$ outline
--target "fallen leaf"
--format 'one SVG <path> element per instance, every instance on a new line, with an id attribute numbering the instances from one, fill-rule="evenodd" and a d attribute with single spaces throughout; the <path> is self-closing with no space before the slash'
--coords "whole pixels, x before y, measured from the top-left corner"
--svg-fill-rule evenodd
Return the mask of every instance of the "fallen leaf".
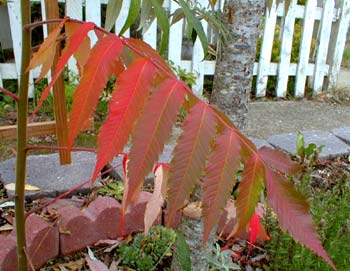
<path id="1" fill-rule="evenodd" d="M 4 224 L 6 225 L 0 226 L 0 232 L 9 231 L 13 230 L 14 227 L 13 226 L 9 224 Z"/>
<path id="2" fill-rule="evenodd" d="M 39 191 L 42 190 L 38 187 L 32 185 L 26 184 L 25 186 L 25 190 L 28 191 Z M 6 189 L 11 191 L 15 191 L 15 183 L 10 183 L 6 185 L 5 186 Z"/>
<path id="3" fill-rule="evenodd" d="M 87 262 L 89 266 L 91 271 L 108 271 L 108 270 L 107 266 L 100 261 L 95 258 L 96 259 L 91 259 L 91 258 L 88 254 L 86 257 L 86 262 Z"/>
<path id="4" fill-rule="evenodd" d="M 201 218 L 202 210 L 201 202 L 191 202 L 193 203 L 189 203 L 183 210 L 183 215 L 184 215 L 191 218 L 195 219 L 199 219 Z"/>

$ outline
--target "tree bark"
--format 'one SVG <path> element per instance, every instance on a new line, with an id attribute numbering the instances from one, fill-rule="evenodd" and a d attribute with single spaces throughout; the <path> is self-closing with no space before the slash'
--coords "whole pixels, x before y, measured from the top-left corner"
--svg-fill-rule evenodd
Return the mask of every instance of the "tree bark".
<path id="1" fill-rule="evenodd" d="M 212 246 L 216 239 L 216 235 L 214 229 L 209 237 L 208 241 L 205 247 L 203 245 L 203 224 L 201 218 L 197 219 L 184 216 L 183 215 L 182 220 L 180 227 L 180 230 L 184 236 L 190 252 L 191 264 L 191 271 L 206 271 L 209 269 L 208 256 L 212 250 Z M 173 257 L 171 269 L 173 271 L 183 271 L 177 257 Z M 191 198 L 191 201 L 201 201 L 201 188 L 197 187 Z"/>
<path id="2" fill-rule="evenodd" d="M 214 104 L 230 118 L 240 129 L 244 127 L 246 115 L 248 110 L 247 106 L 252 84 L 253 74 L 253 69 L 255 60 L 257 39 L 259 35 L 259 24 L 264 11 L 265 4 L 265 0 L 226 0 L 225 2 L 223 15 L 231 35 L 231 41 L 222 48 L 221 58 L 217 59 L 213 90 L 211 96 L 210 103 Z"/>

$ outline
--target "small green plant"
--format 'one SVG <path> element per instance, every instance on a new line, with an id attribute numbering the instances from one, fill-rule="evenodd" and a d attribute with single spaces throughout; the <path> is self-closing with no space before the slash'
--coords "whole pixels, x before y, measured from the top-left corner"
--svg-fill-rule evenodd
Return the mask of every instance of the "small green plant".
<path id="1" fill-rule="evenodd" d="M 298 132 L 296 148 L 297 150 L 297 155 L 298 157 L 303 163 L 308 165 L 309 167 L 314 165 L 317 161 L 320 153 L 321 153 L 323 146 L 324 145 L 318 146 L 316 146 L 316 145 L 312 143 L 307 146 L 305 146 L 304 136 L 302 133 Z"/>
<path id="2" fill-rule="evenodd" d="M 149 234 L 145 237 L 143 233 L 137 234 L 134 238 L 131 243 L 127 244 L 122 244 L 119 249 L 119 253 L 121 260 L 121 265 L 141 271 L 145 271 L 154 270 L 159 263 L 166 257 L 172 256 L 171 248 L 175 242 L 176 238 L 176 234 L 172 229 L 168 229 L 161 226 L 156 226 L 151 228 Z"/>
<path id="3" fill-rule="evenodd" d="M 227 271 L 234 270 L 241 270 L 240 266 L 232 262 L 232 260 L 231 256 L 233 252 L 230 250 L 221 250 L 221 248 L 219 244 L 215 243 L 215 247 L 213 249 L 213 254 L 208 257 L 208 261 L 211 267 L 211 270 Z"/>
<path id="4" fill-rule="evenodd" d="M 96 191 L 98 191 L 98 194 L 105 196 L 109 196 L 121 201 L 123 197 L 124 187 L 123 183 L 118 181 L 110 180 L 106 180 L 108 181 L 104 181 L 104 185 Z"/>

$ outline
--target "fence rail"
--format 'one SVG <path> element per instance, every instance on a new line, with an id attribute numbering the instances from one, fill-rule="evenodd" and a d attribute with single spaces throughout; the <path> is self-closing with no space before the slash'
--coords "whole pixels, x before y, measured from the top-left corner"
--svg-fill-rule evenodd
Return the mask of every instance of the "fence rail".
<path id="1" fill-rule="evenodd" d="M 322 1 L 308 0 L 305 6 L 298 5 L 296 0 L 292 0 L 288 12 L 284 11 L 284 4 L 273 3 L 271 10 L 266 9 L 264 20 L 264 27 L 261 38 L 260 56 L 258 62 L 254 63 L 254 75 L 256 75 L 256 85 L 253 91 L 258 98 L 266 95 L 268 78 L 273 75 L 276 79 L 276 96 L 285 97 L 287 93 L 287 86 L 291 76 L 295 76 L 294 96 L 304 96 L 306 82 L 312 89 L 314 94 L 319 94 L 322 90 L 336 87 L 337 77 L 339 71 L 346 39 L 346 35 L 350 20 L 350 0 L 326 0 Z M 202 94 L 205 75 L 215 75 L 215 60 L 208 60 L 202 61 L 203 55 L 199 40 L 195 41 L 191 58 L 186 60 L 182 58 L 184 47 L 179 37 L 183 37 L 183 22 L 182 20 L 171 26 L 168 48 L 168 60 L 186 70 L 195 74 L 197 78 L 196 85 L 192 86 L 196 93 Z M 19 15 L 20 5 L 20 0 L 8 1 L 7 6 L 0 6 L 0 13 L 8 16 L 0 16 L 0 32 L 11 33 L 10 41 L 5 39 L 10 36 L 0 35 L 0 43 L 5 44 L 11 44 L 14 52 L 14 62 L 0 63 L 0 86 L 2 86 L 2 80 L 19 78 L 21 58 L 21 20 Z M 65 3 L 66 15 L 72 18 L 81 20 L 84 13 L 86 21 L 92 21 L 101 27 L 101 5 L 107 4 L 108 0 L 67 0 L 59 2 Z M 302 35 L 300 43 L 298 61 L 291 64 L 292 45 L 296 22 L 302 25 Z M 143 36 L 144 40 L 155 49 L 157 45 L 157 24 L 156 19 Z M 123 7 L 115 25 L 115 32 L 118 33 L 127 18 L 130 0 L 123 0 Z M 275 32 L 277 24 L 280 30 L 280 34 L 277 38 L 280 43 L 279 62 L 271 62 L 271 56 L 276 36 Z M 170 12 L 174 12 L 178 7 L 174 1 L 165 0 L 164 5 Z M 46 19 L 44 0 L 31 0 L 41 4 L 42 20 Z M 31 95 L 33 95 L 33 78 L 37 77 L 40 70 L 36 68 L 31 74 Z M 76 70 L 74 60 L 70 60 L 69 65 L 70 70 Z M 93 45 L 97 39 L 91 32 L 90 37 Z M 43 26 L 43 36 L 47 37 L 47 27 Z M 203 6 L 207 5 L 208 0 L 198 0 Z M 203 21 L 203 28 L 209 33 L 208 25 Z M 311 51 L 312 42 L 317 43 L 312 53 Z M 222 7 L 223 0 L 218 2 L 218 8 Z M 124 35 L 130 36 L 129 29 Z"/>

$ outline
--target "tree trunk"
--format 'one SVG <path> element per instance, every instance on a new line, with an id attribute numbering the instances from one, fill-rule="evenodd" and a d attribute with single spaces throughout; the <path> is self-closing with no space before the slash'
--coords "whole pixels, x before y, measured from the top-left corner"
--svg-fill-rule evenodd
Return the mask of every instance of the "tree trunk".
<path id="1" fill-rule="evenodd" d="M 184 216 L 183 215 L 182 220 L 180 227 L 180 230 L 184 236 L 190 252 L 191 264 L 191 271 L 207 271 L 209 268 L 208 260 L 208 256 L 212 250 L 212 246 L 216 239 L 216 235 L 214 231 L 210 234 L 208 241 L 206 246 L 204 247 L 202 242 L 203 238 L 203 224 L 201 219 L 196 219 Z M 175 256 L 173 257 L 171 269 L 173 271 L 183 271 L 177 257 L 175 251 Z M 191 201 L 201 201 L 201 188 L 197 187 L 191 198 Z"/>
<path id="2" fill-rule="evenodd" d="M 215 105 L 229 117 L 240 129 L 244 127 L 246 115 L 248 110 L 247 105 L 251 89 L 253 74 L 253 69 L 255 60 L 257 39 L 259 35 L 259 24 L 264 11 L 265 4 L 265 0 L 226 0 L 224 7 L 224 19 L 227 23 L 231 36 L 232 41 L 222 47 L 222 53 L 220 59 L 217 59 L 215 76 L 213 89 L 210 102 Z"/>

